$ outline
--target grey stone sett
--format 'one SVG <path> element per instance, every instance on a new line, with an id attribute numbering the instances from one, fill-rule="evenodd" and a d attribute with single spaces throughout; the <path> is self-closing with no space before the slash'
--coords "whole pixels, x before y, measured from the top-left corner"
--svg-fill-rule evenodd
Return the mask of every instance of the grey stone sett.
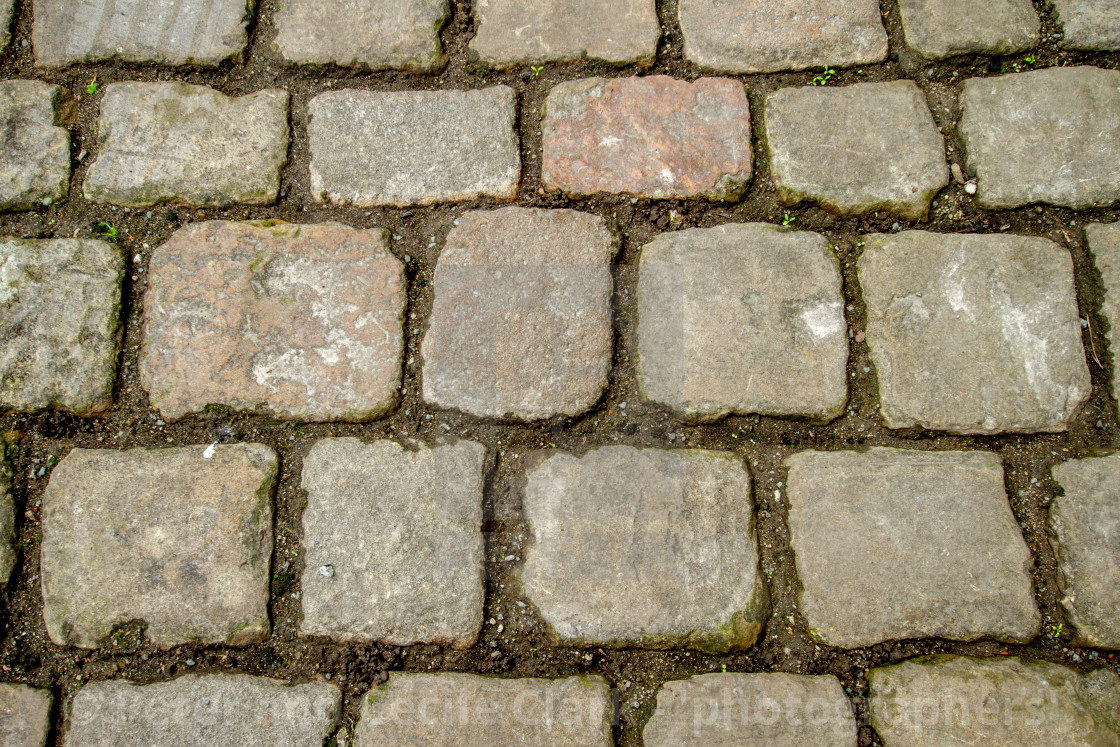
<path id="1" fill-rule="evenodd" d="M 71 169 L 70 152 L 70 135 L 67 126 L 75 114 L 74 103 L 66 90 L 58 86 L 31 80 L 10 80 L 0 82 L 0 129 L 4 133 L 0 145 L 0 211 L 26 210 L 51 204 L 68 196 Z"/>

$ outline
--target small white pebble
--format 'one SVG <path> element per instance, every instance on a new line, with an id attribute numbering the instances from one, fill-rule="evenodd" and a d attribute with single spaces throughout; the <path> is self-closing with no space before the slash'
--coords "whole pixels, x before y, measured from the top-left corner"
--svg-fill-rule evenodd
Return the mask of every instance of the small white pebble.
<path id="1" fill-rule="evenodd" d="M 328 578 L 332 578 L 334 574 L 334 570 L 333 565 L 324 565 L 319 567 L 319 572 L 323 577 Z"/>

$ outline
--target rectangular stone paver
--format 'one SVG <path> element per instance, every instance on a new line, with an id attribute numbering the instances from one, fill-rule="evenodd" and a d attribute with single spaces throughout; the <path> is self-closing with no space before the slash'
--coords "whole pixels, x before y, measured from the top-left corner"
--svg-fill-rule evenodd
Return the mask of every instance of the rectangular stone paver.
<path id="1" fill-rule="evenodd" d="M 559 190 L 576 197 L 605 193 L 654 198 L 703 197 L 725 200 L 739 199 L 751 177 L 750 111 L 744 88 L 737 80 L 705 77 L 690 83 L 663 76 L 606 79 L 596 78 L 563 82 L 553 88 L 546 99 L 543 116 L 543 183 L 545 190 Z"/>
<path id="2" fill-rule="evenodd" d="M 10 747 L 46 747 L 52 701 L 52 695 L 50 689 L 40 689 L 13 683 L 0 683 L 0 743 Z"/>
<path id="3" fill-rule="evenodd" d="M 778 201 L 789 206 L 809 200 L 841 215 L 864 215 L 883 210 L 910 221 L 925 220 L 933 197 L 950 181 L 944 142 L 921 91 L 913 81 L 903 80 L 883 83 L 864 83 L 835 88 L 821 87 L 785 88 L 766 97 L 765 120 L 772 177 Z"/>
<path id="4" fill-rule="evenodd" d="M 1073 49 L 1093 51 L 1107 51 L 1120 49 L 1120 8 L 1114 0 L 1053 0 L 1053 5 L 1063 31 L 1062 46 Z"/>
<path id="5" fill-rule="evenodd" d="M 430 447 L 410 443 L 407 447 L 383 440 L 367 444 L 352 438 L 330 438 L 317 441 L 303 461 L 302 486 L 309 496 L 302 517 L 305 568 L 301 580 L 303 615 L 299 632 L 305 635 L 325 635 L 344 642 L 380 641 L 394 645 L 437 643 L 465 649 L 473 644 L 482 625 L 484 593 L 484 546 L 482 533 L 483 445 L 467 441 Z"/>
<path id="6" fill-rule="evenodd" d="M 1030 49 L 1038 43 L 1041 23 L 1030 0 L 899 0 L 899 8 L 907 45 L 925 58 L 937 60 L 961 54 L 981 53 L 995 55 L 1006 55 Z"/>
<path id="7" fill-rule="evenodd" d="M 925 452 L 875 448 L 867 452 L 802 452 L 787 459 L 790 538 L 802 587 L 800 607 L 813 634 L 830 645 L 855 648 L 892 640 L 931 637 L 965 640 L 985 638 L 1024 643 L 1037 635 L 1041 621 L 1031 589 L 1031 557 L 1007 500 L 999 457 L 985 452 Z"/>
<path id="8" fill-rule="evenodd" d="M 827 420 L 840 415 L 846 402 L 848 346 L 839 266 L 825 236 L 758 223 L 725 225 L 663 234 L 642 248 L 638 284 L 638 383 L 644 397 L 665 405 L 686 420 L 709 421 L 730 414 L 802 415 Z"/>
<path id="9" fill-rule="evenodd" d="M 268 205 L 276 200 L 280 184 L 280 170 L 288 159 L 288 92 L 271 88 L 241 97 L 227 97 L 214 89 L 177 82 L 162 83 L 128 82 L 106 86 L 98 124 L 98 157 L 84 178 L 84 195 L 89 200 L 129 206 L 147 206 L 167 202 L 194 206 L 221 207 L 235 204 Z"/>
<path id="10" fill-rule="evenodd" d="M 552 450 L 529 474 L 522 507 L 533 538 L 520 577 L 525 591 L 562 644 L 594 646 L 690 647 L 714 654 L 752 646 L 769 616 L 768 592 L 759 570 L 752 514 L 750 473 L 732 453 L 695 450 L 671 451 L 608 445 L 579 456 Z"/>
<path id="11" fill-rule="evenodd" d="M 106 644 L 116 626 L 138 619 L 145 622 L 147 638 L 163 649 L 184 643 L 246 645 L 259 642 L 268 636 L 269 567 L 272 548 L 272 491 L 278 472 L 278 457 L 270 447 L 252 443 L 117 451 L 74 449 L 54 468 L 43 496 L 41 563 L 44 619 L 52 642 L 92 649 Z"/>
<path id="12" fill-rule="evenodd" d="M 404 206 L 473 199 L 484 196 L 510 200 L 519 193 L 520 157 L 516 125 L 515 91 L 503 85 L 484 89 L 394 92 L 346 90 L 322 92 L 311 101 L 308 134 L 311 154 L 310 171 L 311 194 L 315 201 L 361 206 Z"/>
<path id="13" fill-rule="evenodd" d="M 400 387 L 406 294 L 403 264 L 388 252 L 388 232 L 382 229 L 357 230 L 335 223 L 308 225 L 213 221 L 186 226 L 153 251 L 145 300 L 145 330 L 139 370 L 155 406 L 166 418 L 177 419 L 215 404 L 238 410 L 254 410 L 282 419 L 361 421 L 381 416 L 396 403 Z"/>
<path id="14" fill-rule="evenodd" d="M 0 147 L 0 211 L 23 210 L 50 204 L 67 196 L 69 192 L 70 166 L 70 133 L 65 126 L 74 114 L 73 103 L 65 89 L 38 81 L 24 80 L 0 81 L 0 126 L 4 134 Z"/>
<path id="15" fill-rule="evenodd" d="M 1120 340 L 1120 223 L 1104 224 L 1094 223 L 1085 227 L 1085 235 L 1103 284 L 1104 292 L 1101 313 L 1108 322 L 1107 338 L 1114 351 Z M 1114 403 L 1120 403 L 1120 355 L 1114 354 L 1111 384 Z"/>
<path id="16" fill-rule="evenodd" d="M 884 423 L 890 428 L 920 427 L 961 433 L 1064 432 L 1091 394 L 1091 380 L 1082 345 L 1072 262 L 1068 252 L 1045 238 L 1004 235 L 942 234 L 915 232 L 869 235 L 857 268 L 867 308 L 867 341 L 877 370 Z"/>
<path id="17" fill-rule="evenodd" d="M 460 745 L 550 745 L 556 747 L 609 747 L 612 743 L 613 712 L 610 687 L 601 676 L 583 676 L 552 680 L 532 678 L 506 679 L 465 674 L 427 674 L 391 673 L 387 682 L 370 691 L 362 700 L 361 718 L 354 730 L 355 742 L 358 746 L 422 744 L 431 747 L 456 747 Z"/>

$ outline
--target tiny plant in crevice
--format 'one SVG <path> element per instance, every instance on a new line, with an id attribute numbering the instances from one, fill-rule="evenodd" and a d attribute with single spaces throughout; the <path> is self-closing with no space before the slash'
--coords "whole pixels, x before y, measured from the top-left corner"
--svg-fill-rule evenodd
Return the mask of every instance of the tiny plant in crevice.
<path id="1" fill-rule="evenodd" d="M 101 220 L 91 222 L 91 231 L 94 235 L 115 243 L 117 241 L 118 235 L 116 227 L 111 224 Z"/>
<path id="2" fill-rule="evenodd" d="M 90 81 L 86 86 L 86 92 L 91 95 L 96 93 L 99 87 L 97 81 L 97 77 L 95 74 Z"/>
<path id="3" fill-rule="evenodd" d="M 782 218 L 782 225 L 787 227 L 792 225 L 796 220 L 796 216 L 792 216 L 787 211 Z"/>
<path id="4" fill-rule="evenodd" d="M 810 85 L 817 86 L 823 86 L 828 85 L 835 75 L 836 74 L 835 70 L 826 65 L 823 70 L 822 75 L 814 76 L 810 82 Z"/>
<path id="5" fill-rule="evenodd" d="M 534 73 L 534 77 L 539 77 L 545 66 L 530 66 L 530 70 Z"/>

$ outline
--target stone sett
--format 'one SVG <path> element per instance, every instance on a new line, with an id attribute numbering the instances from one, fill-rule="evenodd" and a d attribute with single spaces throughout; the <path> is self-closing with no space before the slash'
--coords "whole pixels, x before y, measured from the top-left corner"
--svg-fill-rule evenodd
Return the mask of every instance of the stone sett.
<path id="1" fill-rule="evenodd" d="M 90 201 L 137 207 L 168 203 L 207 207 L 223 207 L 236 204 L 265 205 L 275 202 L 280 187 L 280 170 L 286 162 L 289 140 L 287 91 L 268 88 L 242 97 L 228 97 L 210 88 L 177 82 L 128 82 L 111 84 L 105 88 L 98 124 L 98 156 L 86 175 L 83 190 Z"/>
<path id="2" fill-rule="evenodd" d="M 7 458 L 0 457 L 0 589 L 4 588 L 9 580 L 16 563 L 15 540 L 15 508 L 11 491 L 13 476 L 13 469 Z"/>
<path id="3" fill-rule="evenodd" d="M 460 745 L 551 745 L 557 747 L 609 747 L 613 744 L 612 731 L 613 710 L 610 687 L 604 678 L 594 675 L 551 680 L 534 678 L 509 679 L 456 673 L 440 674 L 396 672 L 362 699 L 361 717 L 353 732 L 358 746 L 420 744 L 432 747 L 456 747 Z"/>
<path id="4" fill-rule="evenodd" d="M 258 643 L 268 636 L 269 565 L 272 548 L 272 489 L 277 478 L 278 458 L 273 450 L 259 443 L 128 450 L 73 450 L 54 468 L 43 496 L 41 561 L 43 610 L 47 631 L 53 643 L 93 649 L 106 644 L 115 627 L 136 620 L 145 622 L 147 638 L 164 650 L 183 643 L 238 646 Z"/>
<path id="5" fill-rule="evenodd" d="M 1120 340 L 1120 223 L 1106 224 L 1093 223 L 1085 227 L 1085 235 L 1103 284 L 1104 292 L 1101 313 L 1108 323 L 1106 334 L 1110 346 L 1114 351 Z M 1120 403 L 1120 355 L 1114 353 L 1111 384 L 1114 403 Z"/>
<path id="6" fill-rule="evenodd" d="M 909 221 L 925 220 L 933 197 L 950 182 L 944 142 L 921 91 L 913 81 L 903 80 L 883 83 L 863 83 L 841 87 L 807 87 L 782 89 L 766 97 L 765 123 L 772 178 L 779 202 L 790 206 L 809 200 L 841 216 L 860 216 L 883 210 Z"/>
<path id="7" fill-rule="evenodd" d="M 559 189 L 576 198 L 604 192 L 652 198 L 702 197 L 723 200 L 736 200 L 745 192 L 751 176 L 750 111 L 743 85 L 732 79 L 702 78 L 690 83 L 663 76 L 610 78 L 595 78 L 562 82 L 550 90 L 544 106 L 542 130 L 543 148 L 542 182 L 546 191 Z"/>
<path id="8" fill-rule="evenodd" d="M 280 419 L 361 421 L 381 416 L 396 404 L 400 388 L 406 296 L 403 264 L 389 253 L 386 229 L 357 230 L 335 223 L 308 225 L 212 221 L 185 226 L 152 253 L 145 304 L 144 344 L 140 360 L 140 376 L 162 416 L 174 420 L 212 405 L 261 412 Z"/>
<path id="9" fill-rule="evenodd" d="M 638 281 L 638 385 L 645 398 L 667 406 L 687 421 L 711 421 L 730 414 L 800 415 L 828 421 L 840 415 L 846 402 L 848 345 L 839 267 L 825 237 L 808 231 L 792 231 L 768 224 L 734 224 L 662 234 L 642 249 Z"/>
<path id="10" fill-rule="evenodd" d="M 787 458 L 790 539 L 803 589 L 799 605 L 812 634 L 830 645 L 854 649 L 892 640 L 932 637 L 969 641 L 984 637 L 1023 644 L 1036 636 L 1041 625 L 1031 586 L 1031 556 L 1007 500 L 999 457 L 985 452 L 928 452 L 875 448 L 865 452 L 803 452 Z"/>
<path id="11" fill-rule="evenodd" d="M 65 124 L 74 116 L 73 102 L 66 89 L 38 81 L 24 80 L 0 81 L 0 130 L 4 133 L 0 143 L 0 211 L 24 210 L 50 204 L 67 196 L 69 192 L 70 164 L 70 134 Z"/>
<path id="12" fill-rule="evenodd" d="M 1112 0 L 1053 0 L 1053 5 L 1063 30 L 1063 38 L 1060 44 L 1067 48 L 1091 51 L 1108 51 L 1120 49 L 1120 7 Z"/>
<path id="13" fill-rule="evenodd" d="M 46 747 L 52 701 L 52 695 L 50 689 L 39 689 L 15 683 L 0 683 L 0 742 L 8 747 Z"/>
<path id="14" fill-rule="evenodd" d="M 449 233 L 435 269 L 433 306 L 428 329 L 421 346 L 423 362 L 423 399 L 431 405 L 454 408 L 482 417 L 536 420 L 560 415 L 575 416 L 592 408 L 607 387 L 612 348 L 610 263 L 618 244 L 601 217 L 570 210 L 549 210 L 512 207 L 491 211 L 473 211 L 462 215 Z"/>
<path id="15" fill-rule="evenodd" d="M 899 8 L 907 46 L 927 59 L 938 60 L 961 54 L 981 53 L 995 55 L 1007 55 L 1027 50 L 1038 43 L 1041 24 L 1031 0 L 899 0 Z"/>
<path id="16" fill-rule="evenodd" d="M 11 26 L 14 13 L 15 0 L 0 0 L 0 54 L 6 51 L 11 41 Z"/>
<path id="17" fill-rule="evenodd" d="M 0 245 L 0 408 L 30 412 L 51 408 L 86 416 L 99 414 L 110 409 L 120 344 L 120 311 L 124 261 L 118 248 L 97 240 L 71 239 L 34 240 L 2 239 Z"/>
<path id="18" fill-rule="evenodd" d="M 517 196 L 520 177 L 519 141 L 515 130 L 516 102 L 514 90 L 503 85 L 483 89 L 394 92 L 344 90 L 323 92 L 310 101 L 310 191 L 314 201 L 361 206 L 405 206 L 474 199 L 483 196 L 511 200 Z"/>
<path id="19" fill-rule="evenodd" d="M 330 438 L 317 441 L 303 461 L 302 486 L 309 496 L 302 517 L 305 567 L 301 581 L 303 614 L 300 634 L 328 636 L 343 643 L 377 641 L 402 646 L 418 643 L 448 644 L 458 649 L 472 646 L 480 630 L 483 618 L 485 553 L 482 532 L 483 466 L 485 447 L 468 440 L 430 447 L 412 443 L 407 446 L 383 440 L 367 444 L 352 438 Z"/>
<path id="20" fill-rule="evenodd" d="M 958 127 L 965 149 L 969 168 L 977 173 L 977 198 L 983 207 L 995 209 L 1015 208 L 1032 203 L 1048 203 L 1074 209 L 1083 209 L 1107 206 L 1120 199 L 1120 170 L 1113 167 L 1120 159 L 1120 71 L 1083 66 L 1077 67 L 1056 67 L 989 78 L 966 80 L 960 97 L 962 112 Z"/>
<path id="21" fill-rule="evenodd" d="M 608 445 L 579 456 L 551 450 L 529 471 L 523 506 L 532 539 L 521 574 L 524 590 L 562 645 L 663 648 L 688 647 L 715 654 L 752 646 L 769 616 L 768 592 L 759 570 L 752 509 L 750 474 L 732 453 L 695 450 L 672 451 Z"/>
<path id="22" fill-rule="evenodd" d="M 1082 346 L 1072 262 L 1068 251 L 1044 238 L 1007 235 L 944 234 L 914 231 L 869 235 L 857 268 L 867 310 L 867 342 L 877 371 L 884 423 L 891 428 L 919 427 L 961 433 L 1064 432 L 1091 394 L 1090 375 Z"/>

